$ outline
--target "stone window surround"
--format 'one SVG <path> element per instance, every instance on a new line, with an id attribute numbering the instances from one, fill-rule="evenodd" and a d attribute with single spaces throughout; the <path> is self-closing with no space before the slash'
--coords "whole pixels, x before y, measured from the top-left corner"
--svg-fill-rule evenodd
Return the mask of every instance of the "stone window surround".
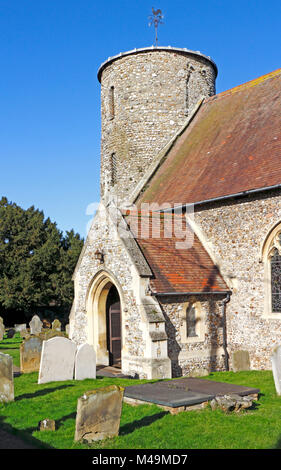
<path id="1" fill-rule="evenodd" d="M 281 232 L 281 223 L 280 221 L 272 227 L 268 232 L 262 247 L 261 253 L 261 257 L 260 261 L 264 263 L 264 287 L 265 297 L 264 314 L 264 318 L 268 319 L 281 320 L 281 312 L 272 312 L 272 307 L 271 284 L 271 254 L 274 248 L 278 248 L 276 245 L 276 240 Z M 281 251 L 281 245 L 280 248 Z"/>
<path id="2" fill-rule="evenodd" d="M 204 313 L 202 309 L 201 302 L 196 300 L 195 298 L 191 298 L 188 302 L 183 303 L 182 308 L 180 312 L 180 329 L 181 343 L 185 344 L 196 343 L 200 343 L 205 341 L 205 318 Z M 198 336 L 194 337 L 187 337 L 187 315 L 188 309 L 193 306 L 195 309 L 195 318 L 196 324 L 195 331 Z"/>

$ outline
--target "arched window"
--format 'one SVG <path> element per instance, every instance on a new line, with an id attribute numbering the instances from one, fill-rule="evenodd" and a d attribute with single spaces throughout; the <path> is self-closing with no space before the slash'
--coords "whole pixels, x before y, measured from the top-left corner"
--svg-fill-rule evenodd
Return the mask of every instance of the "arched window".
<path id="1" fill-rule="evenodd" d="M 182 308 L 180 314 L 180 320 L 181 318 L 180 327 L 180 334 L 182 343 L 192 343 L 203 342 L 205 339 L 205 316 L 202 310 L 201 303 L 194 298 L 189 301 L 189 302 L 182 304 Z"/>
<path id="2" fill-rule="evenodd" d="M 196 306 L 192 305 L 188 307 L 187 306 L 186 315 L 187 338 L 194 337 L 198 337 L 198 335 L 196 332 L 196 314 L 195 307 Z"/>
<path id="3" fill-rule="evenodd" d="M 263 251 L 263 259 L 265 266 L 265 309 L 267 315 L 272 315 L 272 318 L 281 317 L 281 224 L 278 224 L 269 234 L 264 244 Z"/>

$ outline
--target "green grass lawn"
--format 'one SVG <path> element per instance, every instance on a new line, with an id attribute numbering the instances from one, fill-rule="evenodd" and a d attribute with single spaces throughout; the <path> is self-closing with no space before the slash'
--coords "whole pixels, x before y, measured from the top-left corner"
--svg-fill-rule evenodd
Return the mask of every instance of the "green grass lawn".
<path id="1" fill-rule="evenodd" d="M 38 373 L 24 374 L 15 378 L 15 401 L 7 404 L 0 404 L 0 426 L 9 431 L 20 435 L 39 447 L 49 447 L 59 449 L 200 449 L 264 449 L 281 448 L 281 397 L 277 396 L 271 371 L 249 371 L 240 373 L 220 372 L 210 374 L 207 379 L 260 388 L 261 393 L 260 398 L 252 409 L 236 414 L 224 414 L 221 410 L 211 411 L 209 406 L 205 410 L 184 412 L 174 416 L 154 405 L 143 405 L 134 407 L 124 403 L 122 413 L 119 437 L 96 443 L 90 446 L 82 443 L 74 443 L 75 420 L 77 400 L 85 391 L 113 384 L 124 386 L 146 382 L 141 380 L 99 378 L 95 380 L 56 382 L 41 385 L 37 384 Z M 5 339 L 0 343 L 0 351 L 13 355 L 15 364 L 19 364 L 19 350 L 20 338 L 18 334 L 13 340 Z M 55 419 L 57 431 L 38 431 L 38 422 L 46 418 Z"/>

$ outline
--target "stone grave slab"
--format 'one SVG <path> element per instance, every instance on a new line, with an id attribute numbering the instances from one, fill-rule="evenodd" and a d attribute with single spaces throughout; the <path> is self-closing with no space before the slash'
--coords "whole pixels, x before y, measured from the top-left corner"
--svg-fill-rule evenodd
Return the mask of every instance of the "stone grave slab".
<path id="1" fill-rule="evenodd" d="M 119 431 L 122 408 L 122 403 L 124 388 L 112 384 L 111 386 L 100 388 L 87 392 L 81 397 L 78 399 L 76 420 L 75 441 L 86 440 L 89 442 L 100 440 L 118 435 Z"/>
<path id="2" fill-rule="evenodd" d="M 202 379 L 188 377 L 188 378 L 177 379 L 170 381 L 163 381 L 150 384 L 142 384 L 134 386 L 129 386 L 125 388 L 124 397 L 141 401 L 150 402 L 169 407 L 174 408 L 185 406 L 191 406 L 212 400 L 217 396 L 221 396 L 232 393 L 244 396 L 251 394 L 255 395 L 259 393 L 259 389 L 257 389 Z"/>
<path id="3" fill-rule="evenodd" d="M 14 391 L 13 370 L 13 360 L 11 356 L 0 352 L 0 402 L 8 402 L 14 400 Z"/>
<path id="4" fill-rule="evenodd" d="M 278 345 L 278 346 L 274 348 L 273 353 L 271 357 L 272 368 L 273 376 L 275 384 L 276 391 L 278 395 L 281 395 L 281 345 Z"/>
<path id="5" fill-rule="evenodd" d="M 43 324 L 38 315 L 34 315 L 31 320 L 29 324 L 30 328 L 30 334 L 35 335 L 37 335 L 41 333 L 42 328 Z"/>
<path id="6" fill-rule="evenodd" d="M 90 344 L 85 343 L 78 346 L 76 355 L 75 360 L 75 380 L 83 380 L 88 378 L 92 379 L 96 379 L 96 356 L 94 348 Z"/>
<path id="7" fill-rule="evenodd" d="M 20 369 L 22 373 L 27 373 L 32 372 L 39 371 L 42 347 L 43 340 L 40 338 L 35 336 L 29 338 L 20 345 Z"/>
<path id="8" fill-rule="evenodd" d="M 40 365 L 38 381 L 38 384 L 42 384 L 47 382 L 73 380 L 75 358 L 77 347 L 73 341 L 64 337 L 57 336 L 43 341 Z"/>

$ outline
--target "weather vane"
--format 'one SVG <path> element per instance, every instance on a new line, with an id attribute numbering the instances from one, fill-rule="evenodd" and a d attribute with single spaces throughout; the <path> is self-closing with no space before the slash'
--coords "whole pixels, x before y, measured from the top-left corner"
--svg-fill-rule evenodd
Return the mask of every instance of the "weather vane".
<path id="1" fill-rule="evenodd" d="M 157 47 L 158 43 L 157 30 L 159 24 L 163 24 L 163 21 L 161 21 L 164 17 L 164 15 L 162 15 L 162 11 L 160 9 L 156 10 L 152 7 L 152 11 L 153 15 L 150 15 L 149 18 L 149 26 L 154 25 L 155 31 L 155 44 Z"/>

